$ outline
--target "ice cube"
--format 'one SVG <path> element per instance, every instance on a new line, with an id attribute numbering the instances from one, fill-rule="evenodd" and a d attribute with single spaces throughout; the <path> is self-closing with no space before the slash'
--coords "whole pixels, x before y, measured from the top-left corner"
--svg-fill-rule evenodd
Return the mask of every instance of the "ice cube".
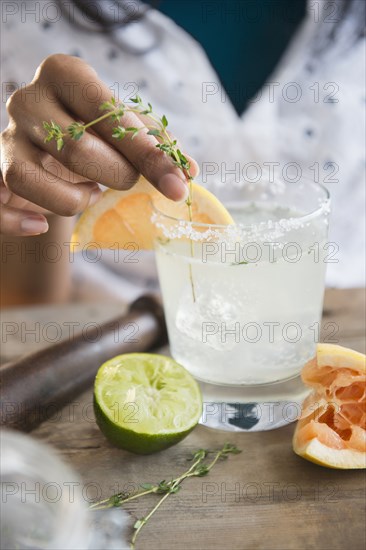
<path id="1" fill-rule="evenodd" d="M 193 302 L 191 287 L 187 287 L 183 293 L 178 306 L 175 322 L 178 330 L 193 340 L 204 344 L 218 351 L 228 351 L 233 349 L 240 341 L 240 309 L 235 301 L 229 302 L 225 298 L 213 285 L 208 288 L 201 287 L 196 289 L 196 301 Z"/>

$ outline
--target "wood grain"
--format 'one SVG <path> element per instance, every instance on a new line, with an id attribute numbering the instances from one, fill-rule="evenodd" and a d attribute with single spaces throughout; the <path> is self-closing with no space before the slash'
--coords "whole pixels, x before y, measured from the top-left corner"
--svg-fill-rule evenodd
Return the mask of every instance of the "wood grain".
<path id="1" fill-rule="evenodd" d="M 148 456 L 136 456 L 114 448 L 107 442 L 95 424 L 91 404 L 92 394 L 90 390 L 34 431 L 34 436 L 55 446 L 59 452 L 80 474 L 86 487 L 93 482 L 100 488 L 100 496 L 106 496 L 144 481 L 152 482 L 175 476 L 186 468 L 186 459 L 190 452 L 199 448 L 219 448 L 228 440 L 242 449 L 242 453 L 219 464 L 208 477 L 188 480 L 179 494 L 171 497 L 143 531 L 137 546 L 138 550 L 285 550 L 339 550 L 363 550 L 365 546 L 365 471 L 333 471 L 307 462 L 293 454 L 291 443 L 294 424 L 270 432 L 231 434 L 198 426 L 191 435 L 178 445 L 161 453 Z M 330 334 L 326 323 L 335 323 L 338 329 L 335 339 L 365 353 L 365 294 L 363 289 L 350 290 L 329 290 L 326 294 L 323 324 L 323 336 Z M 152 496 L 150 500 L 136 501 L 126 505 L 132 521 L 144 515 L 154 500 Z M 96 303 L 93 320 L 98 319 Z M 105 306 L 101 306 L 102 316 L 106 314 Z M 17 350 L 22 353 L 22 343 Z M 95 493 L 88 496 L 95 498 Z"/>

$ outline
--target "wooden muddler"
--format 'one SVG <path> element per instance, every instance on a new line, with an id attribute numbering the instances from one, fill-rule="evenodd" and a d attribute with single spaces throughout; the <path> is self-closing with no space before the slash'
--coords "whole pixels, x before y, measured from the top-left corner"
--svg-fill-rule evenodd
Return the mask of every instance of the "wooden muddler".
<path id="1" fill-rule="evenodd" d="M 1 392 L 0 425 L 27 431 L 31 430 L 77 396 L 92 384 L 98 369 L 102 363 L 118 354 L 136 352 L 143 352 L 166 343 L 167 336 L 162 306 L 154 296 L 143 296 L 132 303 L 127 314 L 89 330 L 87 341 L 83 334 L 77 335 L 71 340 L 62 341 L 52 346 L 0 367 L 0 384 Z"/>

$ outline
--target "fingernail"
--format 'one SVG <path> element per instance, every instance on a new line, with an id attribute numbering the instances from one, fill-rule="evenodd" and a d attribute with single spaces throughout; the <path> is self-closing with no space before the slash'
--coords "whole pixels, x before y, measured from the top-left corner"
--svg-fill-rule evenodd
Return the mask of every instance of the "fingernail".
<path id="1" fill-rule="evenodd" d="M 0 202 L 3 204 L 7 204 L 10 199 L 11 195 L 11 192 L 5 187 L 1 187 L 0 190 Z"/>
<path id="2" fill-rule="evenodd" d="M 187 155 L 186 155 L 189 161 L 190 165 L 190 169 L 191 175 L 193 171 L 194 173 L 194 177 L 198 177 L 200 173 L 200 169 L 199 165 L 196 160 L 191 157 Z"/>
<path id="3" fill-rule="evenodd" d="M 195 177 L 198 177 L 200 174 L 200 167 L 198 163 L 193 158 L 191 164 L 192 166 L 192 163 L 195 169 Z"/>
<path id="4" fill-rule="evenodd" d="M 21 230 L 26 234 L 33 235 L 42 234 L 47 232 L 49 226 L 45 219 L 38 216 L 31 216 L 24 218 L 21 222 Z"/>
<path id="5" fill-rule="evenodd" d="M 90 196 L 90 198 L 88 206 L 90 206 L 96 203 L 100 198 L 102 194 L 102 192 L 100 188 L 95 188 L 92 192 Z"/>
<path id="6" fill-rule="evenodd" d="M 181 179 L 177 176 L 173 174 L 165 174 L 159 181 L 159 188 L 162 193 L 167 197 L 173 200 L 178 201 L 182 201 L 187 199 L 189 193 L 187 184 Z"/>

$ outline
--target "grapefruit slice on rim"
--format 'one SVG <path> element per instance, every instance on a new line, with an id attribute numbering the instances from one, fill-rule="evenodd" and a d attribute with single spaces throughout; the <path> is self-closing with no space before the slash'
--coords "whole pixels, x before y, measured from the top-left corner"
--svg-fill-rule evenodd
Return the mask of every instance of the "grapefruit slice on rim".
<path id="1" fill-rule="evenodd" d="M 298 422 L 293 439 L 293 447 L 296 454 L 315 463 L 331 468 L 347 469 L 366 468 L 366 370 L 365 355 L 341 346 L 329 344 L 318 344 L 316 357 L 307 363 L 302 372 L 302 378 L 305 384 L 313 388 L 313 392 L 304 401 L 301 418 Z"/>
<path id="2" fill-rule="evenodd" d="M 152 250 L 156 228 L 151 220 L 153 212 L 153 205 L 161 212 L 174 218 L 189 221 L 188 208 L 185 202 L 175 202 L 165 197 L 144 178 L 140 177 L 136 185 L 130 189 L 125 191 L 107 190 L 97 203 L 86 209 L 76 224 L 72 238 L 72 242 L 75 251 L 80 250 L 89 243 L 93 243 L 101 248 L 123 248 L 133 243 L 141 250 Z M 234 223 L 232 218 L 220 201 L 206 189 L 198 184 L 192 183 L 192 220 L 197 223 L 226 225 Z"/>

